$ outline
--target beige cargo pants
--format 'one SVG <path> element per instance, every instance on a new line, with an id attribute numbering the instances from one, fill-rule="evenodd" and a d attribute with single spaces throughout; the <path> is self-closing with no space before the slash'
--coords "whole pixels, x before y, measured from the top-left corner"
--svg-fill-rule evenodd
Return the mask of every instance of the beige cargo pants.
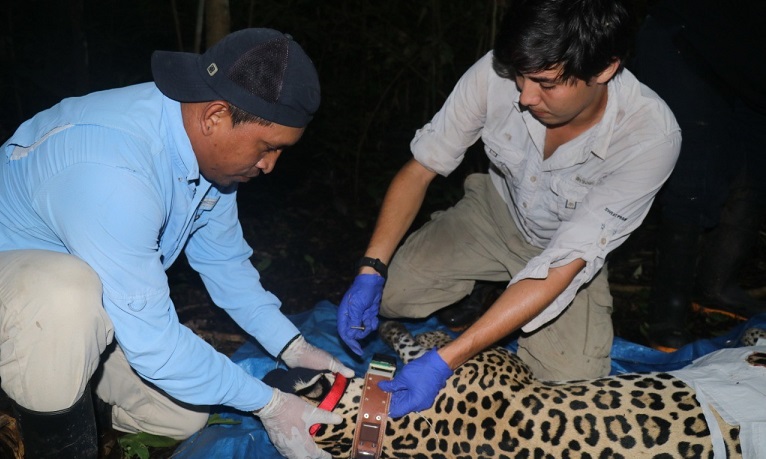
<path id="1" fill-rule="evenodd" d="M 86 263 L 71 255 L 41 250 L 0 251 L 0 384 L 9 397 L 24 408 L 44 413 L 67 409 L 82 396 L 89 381 L 100 399 L 112 405 L 112 424 L 115 429 L 126 432 L 145 432 L 184 440 L 204 426 L 208 418 L 208 407 L 191 407 L 175 400 L 146 383 L 132 370 L 119 346 L 113 340 L 113 326 L 102 305 L 102 289 L 99 277 Z"/>
<path id="2" fill-rule="evenodd" d="M 543 250 L 525 242 L 513 221 L 506 205 L 486 174 L 472 174 L 465 180 L 465 196 L 452 208 L 432 215 L 432 219 L 407 239 L 392 260 L 381 304 L 381 315 L 390 318 L 422 318 L 460 300 L 471 292 L 476 280 L 507 281 Z M 571 304 L 558 318 L 530 334 L 522 334 L 518 341 L 518 355 L 527 363 L 538 378 L 553 381 L 599 377 L 609 374 L 611 365 L 610 356 L 613 334 L 611 317 L 612 303 L 605 267 L 590 283 L 580 290 Z"/>

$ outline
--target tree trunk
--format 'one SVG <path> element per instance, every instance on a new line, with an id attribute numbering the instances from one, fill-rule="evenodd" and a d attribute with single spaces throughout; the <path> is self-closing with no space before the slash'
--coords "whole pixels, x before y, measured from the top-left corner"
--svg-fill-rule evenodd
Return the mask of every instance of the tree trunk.
<path id="1" fill-rule="evenodd" d="M 206 10 L 205 14 L 206 26 L 206 44 L 207 48 L 212 46 L 230 33 L 230 17 L 229 0 L 206 0 Z"/>

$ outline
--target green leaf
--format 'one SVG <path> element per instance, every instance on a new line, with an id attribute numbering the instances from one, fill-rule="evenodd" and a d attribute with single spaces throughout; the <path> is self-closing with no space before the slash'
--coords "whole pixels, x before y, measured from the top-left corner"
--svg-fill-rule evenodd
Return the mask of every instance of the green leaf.
<path id="1" fill-rule="evenodd" d="M 139 442 L 132 439 L 125 439 L 124 437 L 119 439 L 119 444 L 122 450 L 124 459 L 129 459 L 136 458 L 143 459 L 149 459 L 149 451 L 147 447 Z"/>
<path id="2" fill-rule="evenodd" d="M 241 421 L 229 418 L 226 418 L 217 413 L 210 416 L 207 423 L 208 426 L 215 425 L 234 425 L 241 424 Z"/>
<path id="3" fill-rule="evenodd" d="M 136 458 L 141 459 L 149 459 L 149 447 L 162 448 L 167 448 L 176 445 L 178 441 L 168 437 L 150 434 L 143 432 L 133 434 L 129 434 L 121 437 L 118 441 L 123 452 L 123 456 L 128 459 Z"/>
<path id="4" fill-rule="evenodd" d="M 314 258 L 310 255 L 309 254 L 305 254 L 303 258 L 305 262 L 306 261 L 310 267 L 312 274 L 316 274 L 316 262 Z"/>
<path id="5" fill-rule="evenodd" d="M 256 264 L 256 268 L 260 273 L 264 272 L 270 267 L 272 263 L 272 259 L 270 258 L 265 258 L 261 260 Z"/>

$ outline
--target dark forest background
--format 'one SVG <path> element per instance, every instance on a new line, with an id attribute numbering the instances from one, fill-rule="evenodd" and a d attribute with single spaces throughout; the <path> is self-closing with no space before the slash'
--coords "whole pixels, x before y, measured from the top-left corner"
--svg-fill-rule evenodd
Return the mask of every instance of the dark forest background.
<path id="1" fill-rule="evenodd" d="M 503 0 L 465 1 L 402 1 L 368 2 L 353 0 L 136 0 L 13 0 L 2 10 L 4 27 L 0 28 L 0 139 L 5 140 L 21 122 L 67 97 L 151 80 L 150 55 L 156 49 L 200 52 L 227 32 L 249 27 L 270 27 L 293 35 L 315 62 L 322 87 L 322 105 L 299 145 L 282 155 L 275 172 L 240 187 L 241 214 L 244 228 L 256 252 L 253 260 L 262 272 L 264 284 L 280 296 L 288 313 L 306 309 L 324 298 L 338 302 L 352 275 L 352 264 L 364 248 L 388 182 L 410 155 L 408 146 L 414 132 L 436 112 L 461 74 L 490 48 L 496 25 L 510 2 Z M 482 154 L 471 153 L 461 170 L 433 185 L 421 221 L 434 209 L 446 206 L 460 198 L 464 174 L 485 168 Z M 184 285 L 195 285 L 195 279 L 180 269 L 171 272 L 171 280 Z"/>
<path id="2" fill-rule="evenodd" d="M 490 49 L 496 26 L 513 0 L 423 0 L 419 1 L 297 0 L 6 0 L 0 30 L 0 138 L 3 142 L 21 122 L 64 98 L 151 80 L 150 55 L 156 49 L 200 52 L 227 32 L 249 27 L 269 27 L 291 34 L 315 61 L 322 87 L 322 106 L 299 144 L 282 155 L 275 171 L 240 187 L 240 214 L 245 233 L 255 252 L 252 260 L 261 272 L 264 285 L 282 299 L 286 313 L 302 312 L 325 298 L 337 304 L 354 276 L 352 265 L 364 249 L 386 187 L 398 168 L 410 157 L 408 146 L 414 132 L 437 111 L 464 70 Z M 652 273 L 656 220 L 653 212 L 644 224 L 610 259 L 610 276 L 615 302 L 615 324 L 618 335 L 641 342 L 646 300 Z M 190 272 L 182 260 L 169 273 L 177 309 L 182 320 L 219 346 L 239 331 L 211 305 L 196 274 Z M 427 219 L 431 211 L 447 207 L 461 197 L 464 175 L 487 168 L 482 150 L 476 144 L 458 170 L 449 177 L 435 180 L 414 229 Z M 750 287 L 762 287 L 765 245 L 762 239 L 744 281 Z M 711 327 L 707 318 L 698 328 L 700 336 L 729 325 Z M 647 0 L 635 0 L 639 16 L 645 9 Z"/>
<path id="3" fill-rule="evenodd" d="M 0 122 L 0 137 L 5 140 L 19 123 L 63 98 L 151 80 L 149 59 L 153 50 L 203 51 L 225 28 L 232 31 L 248 27 L 271 27 L 293 35 L 317 64 L 322 86 L 322 106 L 300 146 L 309 153 L 304 162 L 351 190 L 354 203 L 367 198 L 378 198 L 387 181 L 380 172 L 404 161 L 408 154 L 406 147 L 414 131 L 438 109 L 458 77 L 480 56 L 489 50 L 496 25 L 508 2 L 503 0 L 465 1 L 402 1 L 366 2 L 355 0 L 136 0 L 13 0 L 3 9 L 5 27 L 0 28 L 0 95 L 4 108 Z"/>

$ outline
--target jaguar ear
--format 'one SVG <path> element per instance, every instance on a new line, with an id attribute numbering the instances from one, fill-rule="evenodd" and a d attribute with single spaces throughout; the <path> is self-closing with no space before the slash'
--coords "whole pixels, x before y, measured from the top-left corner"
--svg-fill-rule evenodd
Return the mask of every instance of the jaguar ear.
<path id="1" fill-rule="evenodd" d="M 310 399 L 317 400 L 321 399 L 329 389 L 330 385 L 327 379 L 326 374 L 319 370 L 300 368 L 285 369 L 278 368 L 266 374 L 262 379 L 265 384 L 278 389 L 283 392 L 302 396 Z"/>

